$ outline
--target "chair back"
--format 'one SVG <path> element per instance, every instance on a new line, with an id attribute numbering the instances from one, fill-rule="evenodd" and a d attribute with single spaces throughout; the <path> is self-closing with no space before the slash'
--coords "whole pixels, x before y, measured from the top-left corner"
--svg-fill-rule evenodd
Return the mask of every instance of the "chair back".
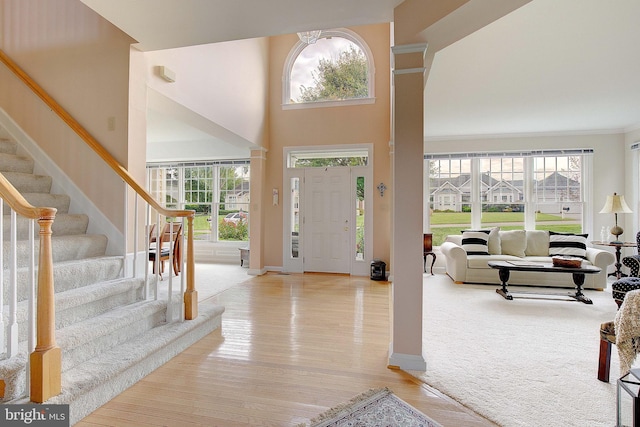
<path id="1" fill-rule="evenodd" d="M 179 243 L 181 237 L 182 231 L 182 224 L 178 222 L 171 222 L 164 225 L 162 233 L 160 237 L 160 248 L 165 243 L 172 243 L 173 250 L 175 251 Z"/>
<path id="2" fill-rule="evenodd" d="M 151 243 L 155 242 L 157 237 L 156 234 L 156 224 L 154 223 L 148 226 L 147 225 L 149 238 L 149 243 Z"/>
<path id="3" fill-rule="evenodd" d="M 424 234 L 423 235 L 423 253 L 430 253 L 433 251 L 432 244 L 432 233 L 426 233 Z"/>

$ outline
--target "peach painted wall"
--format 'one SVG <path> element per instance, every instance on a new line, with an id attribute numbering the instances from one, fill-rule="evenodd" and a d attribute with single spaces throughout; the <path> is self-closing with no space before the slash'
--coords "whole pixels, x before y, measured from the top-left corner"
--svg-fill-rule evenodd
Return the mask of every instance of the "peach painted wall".
<path id="1" fill-rule="evenodd" d="M 77 0 L 57 0 L 53 3 L 34 0 L 0 0 L 0 14 L 2 33 L 0 48 L 22 68 L 86 129 L 126 168 L 129 162 L 128 147 L 128 93 L 130 44 L 135 41 Z M 35 97 L 25 92 L 25 88 L 3 68 L 0 104 L 13 118 L 65 172 L 115 225 L 122 224 L 123 202 L 121 181 L 61 122 Z M 107 124 L 111 117 L 116 128 L 110 130 Z"/>
<path id="2" fill-rule="evenodd" d="M 390 29 L 388 24 L 350 27 L 365 40 L 372 52 L 375 64 L 375 103 L 369 105 L 283 110 L 281 105 L 283 69 L 287 56 L 298 40 L 295 34 L 270 38 L 270 122 L 269 150 L 267 154 L 265 192 L 274 188 L 283 189 L 283 151 L 284 147 L 355 144 L 371 143 L 374 147 L 373 185 L 383 182 L 390 188 L 390 165 L 389 152 L 390 130 Z M 390 263 L 389 240 L 390 236 L 390 209 L 391 193 L 387 191 L 383 198 L 374 190 L 373 218 L 374 236 L 374 257 Z M 278 206 L 265 206 L 265 265 L 270 266 L 282 266 L 283 207 L 281 202 Z"/>

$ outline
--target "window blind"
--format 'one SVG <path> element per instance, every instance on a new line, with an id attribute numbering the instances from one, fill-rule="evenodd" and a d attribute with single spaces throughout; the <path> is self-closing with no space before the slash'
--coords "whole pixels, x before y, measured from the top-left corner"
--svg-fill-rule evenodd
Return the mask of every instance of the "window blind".
<path id="1" fill-rule="evenodd" d="M 467 158 L 479 158 L 502 157 L 533 157 L 556 156 L 589 155 L 593 154 L 594 150 L 592 149 L 558 149 L 554 150 L 537 150 L 515 151 L 489 152 L 453 153 L 424 154 L 424 160 L 454 159 Z"/>

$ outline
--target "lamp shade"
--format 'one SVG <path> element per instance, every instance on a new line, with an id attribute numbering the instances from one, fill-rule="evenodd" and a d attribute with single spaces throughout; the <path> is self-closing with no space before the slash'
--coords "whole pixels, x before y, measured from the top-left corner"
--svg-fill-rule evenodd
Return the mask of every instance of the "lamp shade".
<path id="1" fill-rule="evenodd" d="M 615 193 L 611 196 L 607 196 L 605 204 L 600 213 L 632 213 L 632 210 L 628 206 L 625 201 L 624 196 Z"/>

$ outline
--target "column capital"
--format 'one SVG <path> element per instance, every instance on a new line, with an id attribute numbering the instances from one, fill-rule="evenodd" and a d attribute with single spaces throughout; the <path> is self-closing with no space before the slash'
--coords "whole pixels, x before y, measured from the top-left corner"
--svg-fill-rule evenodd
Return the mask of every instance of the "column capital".
<path id="1" fill-rule="evenodd" d="M 415 43 L 413 44 L 409 44 L 392 46 L 391 48 L 394 55 L 421 53 L 426 56 L 428 45 L 427 43 Z"/>
<path id="2" fill-rule="evenodd" d="M 417 43 L 415 44 L 410 44 L 394 46 L 391 48 L 394 55 L 394 68 L 393 75 L 420 73 L 426 72 L 425 59 L 428 47 L 427 43 Z"/>
<path id="3" fill-rule="evenodd" d="M 259 147 L 257 148 L 252 148 L 250 152 L 250 158 L 253 159 L 257 159 L 266 160 L 266 153 L 269 150 L 263 147 Z"/>

